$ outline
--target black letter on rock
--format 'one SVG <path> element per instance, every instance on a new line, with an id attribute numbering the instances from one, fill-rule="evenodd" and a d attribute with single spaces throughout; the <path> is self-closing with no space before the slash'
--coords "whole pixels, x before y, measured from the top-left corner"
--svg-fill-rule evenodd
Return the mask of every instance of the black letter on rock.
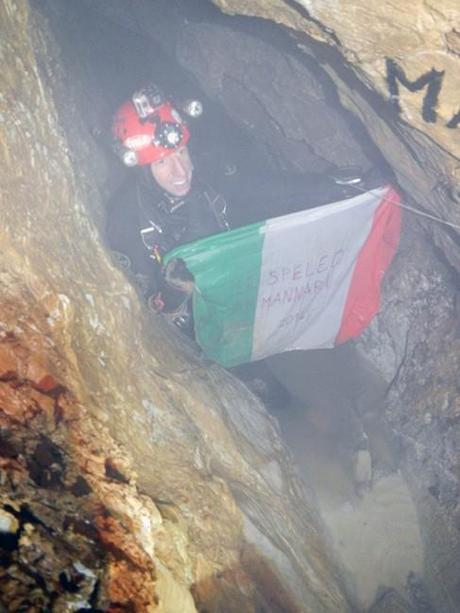
<path id="1" fill-rule="evenodd" d="M 409 81 L 401 67 L 392 59 L 386 57 L 387 81 L 390 95 L 393 103 L 398 112 L 402 112 L 399 102 L 399 88 L 398 81 L 406 88 L 412 92 L 421 90 L 427 86 L 427 90 L 423 101 L 422 116 L 425 121 L 432 123 L 436 122 L 437 116 L 436 109 L 444 75 L 444 71 L 438 71 L 433 68 L 414 81 Z M 449 124 L 456 119 L 454 117 Z M 456 127 L 449 125 L 447 127 Z"/>

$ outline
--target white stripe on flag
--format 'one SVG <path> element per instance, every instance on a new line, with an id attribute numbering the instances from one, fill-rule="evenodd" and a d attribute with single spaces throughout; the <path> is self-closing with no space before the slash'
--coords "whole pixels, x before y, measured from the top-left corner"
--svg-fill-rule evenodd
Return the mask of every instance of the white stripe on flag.
<path id="1" fill-rule="evenodd" d="M 372 227 L 373 216 L 387 188 L 380 188 L 351 199 L 269 220 L 264 228 L 265 237 L 263 248 L 261 274 L 253 333 L 252 359 L 256 360 L 285 350 L 332 347 L 339 329 L 356 259 Z"/>

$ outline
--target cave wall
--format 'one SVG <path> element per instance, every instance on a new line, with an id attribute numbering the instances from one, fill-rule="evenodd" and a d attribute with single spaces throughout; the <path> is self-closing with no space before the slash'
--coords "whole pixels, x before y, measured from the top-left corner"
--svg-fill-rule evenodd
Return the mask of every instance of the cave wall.
<path id="1" fill-rule="evenodd" d="M 359 353 L 381 378 L 385 394 L 383 406 L 385 419 L 395 435 L 402 456 L 397 459 L 410 487 L 417 509 L 424 546 L 424 562 L 425 578 L 437 611 L 457 611 L 460 598 L 458 578 L 460 570 L 459 480 L 460 438 L 458 379 L 460 350 L 458 328 L 458 290 L 456 274 L 439 260 L 437 250 L 420 236 L 420 232 L 406 227 L 398 256 L 388 275 L 381 311 L 356 344 Z M 362 413 L 371 410 L 364 397 Z"/>
<path id="2" fill-rule="evenodd" d="M 333 98 L 330 81 L 325 73 L 314 69 L 314 63 L 301 62 L 295 55 L 293 46 L 288 45 L 279 31 L 264 27 L 235 30 L 218 23 L 190 23 L 179 31 L 176 51 L 179 62 L 196 76 L 207 93 L 221 102 L 227 113 L 246 129 L 255 141 L 262 142 L 281 159 L 290 163 L 298 172 L 325 171 L 348 164 L 355 165 L 367 170 L 371 163 L 364 150 L 366 142 L 360 142 L 351 129 L 351 116 L 341 115 L 339 102 Z"/>
<path id="3" fill-rule="evenodd" d="M 290 27 L 291 46 L 284 39 L 281 53 L 278 36 L 258 38 L 264 29 L 253 22 L 238 31 L 206 20 L 180 23 L 176 54 L 181 63 L 195 73 L 205 90 L 222 101 L 227 110 L 247 128 L 262 137 L 298 167 L 310 164 L 304 145 L 337 164 L 341 159 L 360 161 L 363 151 L 353 143 L 347 152 L 347 129 L 321 113 L 323 91 L 315 78 L 323 72 L 332 80 L 342 104 L 366 127 L 368 135 L 395 172 L 405 204 L 458 225 L 459 145 L 458 107 L 459 101 L 458 39 L 459 7 L 451 1 L 434 4 L 423 2 L 399 9 L 391 2 L 371 6 L 366 2 L 340 3 L 272 1 L 268 2 L 220 1 L 214 3 L 232 15 L 258 16 Z M 458 581 L 459 539 L 459 502 L 458 337 L 458 229 L 404 212 L 404 234 L 400 252 L 386 283 L 381 314 L 356 346 L 369 366 L 377 372 L 387 390 L 385 415 L 404 451 L 401 463 L 416 500 L 424 538 L 426 578 L 434 601 L 441 611 L 455 611 L 460 598 Z M 149 24 L 148 6 L 138 4 L 143 24 Z M 307 68 L 313 58 L 319 67 L 313 74 Z M 117 19 L 127 20 L 119 6 Z M 334 125 L 341 134 L 334 140 Z M 305 56 L 304 62 L 297 52 L 300 48 Z"/>
<path id="4" fill-rule="evenodd" d="M 214 3 L 232 15 L 258 16 L 288 26 L 293 40 L 304 52 L 309 60 L 313 57 L 333 80 L 342 103 L 366 126 L 368 133 L 396 174 L 405 204 L 459 225 L 458 191 L 460 167 L 458 122 L 460 81 L 458 45 L 460 16 L 459 3 L 447 1 L 435 4 L 420 2 L 399 8 L 390 2 L 370 5 L 364 2 L 341 3 L 274 1 L 270 3 L 218 0 Z M 433 600 L 440 611 L 456 612 L 460 599 L 459 582 L 460 537 L 458 515 L 460 510 L 458 387 L 459 362 L 458 313 L 459 228 L 427 221 L 404 210 L 403 238 L 398 256 L 386 280 L 381 312 L 356 345 L 358 352 L 387 389 L 384 412 L 402 450 L 401 464 L 417 505 L 425 546 L 425 574 Z M 196 39 L 190 43 L 185 33 L 178 48 L 179 58 L 221 95 L 225 96 L 224 70 L 220 68 L 205 74 L 200 65 L 206 44 L 212 37 L 207 26 L 196 26 Z M 257 99 L 269 96 L 264 108 L 276 107 L 283 118 L 286 114 L 278 109 L 290 107 L 290 90 L 273 92 L 269 87 Z M 238 44 L 229 45 L 238 61 L 237 67 L 227 69 L 232 76 L 251 74 L 257 54 L 248 54 L 249 61 L 243 67 Z M 247 78 L 248 89 L 257 88 L 257 79 Z M 304 82 L 302 69 L 292 79 Z M 271 54 L 265 53 L 266 65 L 271 64 Z M 228 55 L 223 66 L 232 66 Z M 366 413 L 366 398 L 360 410 Z M 224 31 L 223 40 L 232 38 Z"/>
<path id="5" fill-rule="evenodd" d="M 103 211 L 90 171 L 84 173 L 84 186 L 73 177 L 72 160 L 80 178 L 86 151 L 93 162 L 98 147 L 84 128 L 77 127 L 68 158 L 60 152 L 70 149 L 57 125 L 55 110 L 43 83 L 65 79 L 55 64 L 56 53 L 41 24 L 34 28 L 35 58 L 24 64 L 21 44 L 27 16 L 6 2 L 1 26 L 17 34 L 16 54 L 23 74 L 36 75 L 36 60 L 44 70 L 29 92 L 12 71 L 3 76 L 11 93 L 3 102 L 8 129 L 4 154 L 4 296 L 10 295 L 14 314 L 4 326 L 21 334 L 20 355 L 30 352 L 27 325 L 41 330 L 49 310 L 54 329 L 43 334 L 59 348 L 59 358 L 51 358 L 53 380 L 70 392 L 104 431 L 123 458 L 131 456 L 139 487 L 157 500 L 157 510 L 149 506 L 154 535 L 165 532 L 153 558 L 159 569 L 169 568 L 188 606 L 193 607 L 188 589 L 193 585 L 195 601 L 217 611 L 230 596 L 241 610 L 272 598 L 271 606 L 287 606 L 288 593 L 277 587 L 275 595 L 266 590 L 272 572 L 261 559 L 276 561 L 274 575 L 283 577 L 289 592 L 317 610 L 340 610 L 346 606 L 330 564 L 319 552 L 324 544 L 309 516 L 298 518 L 283 505 L 305 506 L 272 425 L 239 385 L 215 368 L 208 369 L 156 322 L 139 329 L 140 314 L 136 299 L 107 261 L 86 211 Z M 457 6 L 444 1 L 435 11 L 430 3 L 418 3 L 409 12 L 385 3 L 375 7 L 355 1 L 353 5 L 279 2 L 218 2 L 228 12 L 259 16 L 290 26 L 291 41 L 331 79 L 343 104 L 366 126 L 369 135 L 397 175 L 406 202 L 458 224 L 458 128 L 455 124 L 455 94 L 458 90 Z M 424 534 L 427 581 L 441 611 L 455 611 L 458 600 L 458 541 L 459 433 L 457 380 L 458 366 L 458 236 L 456 230 L 422 220 L 405 211 L 403 244 L 386 282 L 381 314 L 356 346 L 388 388 L 385 414 L 404 450 L 403 466 L 417 504 Z M 98 3 L 96 9 L 133 32 L 151 32 L 174 54 L 193 71 L 206 91 L 228 104 L 228 97 L 245 101 L 235 116 L 250 133 L 256 118 L 264 138 L 298 167 L 315 159 L 307 130 L 315 123 L 301 114 L 306 82 L 314 90 L 312 114 L 321 106 L 323 90 L 317 87 L 297 55 L 290 61 L 246 31 L 240 40 L 228 27 L 221 31 L 207 21 L 190 23 L 176 14 L 172 25 L 182 24 L 181 37 L 168 37 L 151 13 L 151 4 L 135 0 L 127 11 L 124 2 Z M 336 121 L 314 147 L 329 164 L 339 161 L 338 150 L 359 161 L 364 153 L 354 141 L 336 139 Z M 410 92 L 401 73 L 392 71 L 396 63 L 412 82 L 434 69 L 445 75 L 429 82 L 442 85 L 435 100 L 425 88 Z M 51 124 L 34 123 L 25 101 L 39 101 L 46 97 L 43 114 Z M 267 66 L 273 57 L 280 78 L 267 90 Z M 37 304 L 37 319 L 17 321 L 15 312 L 28 313 L 26 305 Z M 18 385 L 9 373 L 19 369 L 6 365 L 3 384 L 8 393 Z M 211 40 L 219 52 L 208 61 L 203 54 Z M 100 468 L 94 483 L 113 480 Z M 298 92 L 295 108 L 289 111 L 294 83 Z M 34 391 L 41 379 L 23 376 Z M 316 587 L 317 576 L 326 586 L 324 599 Z M 230 528 L 217 539 L 223 516 Z M 214 389 L 226 390 L 225 399 L 216 400 Z M 399 98 L 389 90 L 395 74 Z M 102 553 L 100 570 L 111 567 Z M 124 509 L 127 526 L 135 513 Z M 239 49 L 250 50 L 249 65 Z M 57 133 L 60 140 L 51 144 L 50 133 Z M 72 487 L 75 472 L 69 472 L 68 487 Z M 63 226 L 72 228 L 71 236 L 62 233 Z M 52 420 L 49 435 L 55 435 L 56 424 Z M 282 544 L 298 541 L 295 549 Z M 154 351 L 162 346 L 161 361 Z M 148 423 L 150 437 L 142 436 Z M 153 474 L 150 466 L 163 466 Z"/>
<path id="6" fill-rule="evenodd" d="M 289 27 L 294 38 L 309 57 L 313 55 L 334 81 L 342 103 L 366 124 L 369 135 L 392 166 L 408 200 L 413 198 L 420 208 L 459 226 L 458 191 L 460 178 L 459 97 L 460 84 L 459 57 L 459 34 L 460 10 L 456 0 L 444 0 L 436 4 L 421 0 L 400 8 L 390 1 L 372 5 L 363 0 L 328 3 L 312 0 L 274 0 L 270 2 L 235 0 L 215 0 L 215 4 L 229 14 L 261 17 Z M 451 263 L 458 269 L 460 265 L 458 254 L 458 226 L 454 232 L 448 232 L 445 227 L 432 224 L 427 227 L 431 237 L 443 250 Z"/>
<path id="7" fill-rule="evenodd" d="M 214 3 L 227 13 L 240 15 L 259 16 L 309 34 L 315 39 L 339 48 L 343 56 L 365 81 L 370 84 L 387 100 L 391 94 L 391 104 L 395 106 L 405 121 L 430 137 L 457 158 L 460 152 L 460 143 L 453 132 L 459 125 L 458 74 L 458 59 L 460 47 L 460 35 L 458 29 L 460 8 L 455 0 L 444 0 L 435 3 L 417 0 L 410 5 L 398 7 L 390 0 L 371 4 L 362 0 L 328 3 L 318 0 L 300 0 L 294 1 L 280 0 L 247 2 L 243 0 L 215 0 Z M 416 81 L 422 76 L 426 77 L 416 86 L 407 83 Z M 431 84 L 430 93 L 426 88 Z M 395 80 L 397 89 L 393 90 Z"/>
<path id="8" fill-rule="evenodd" d="M 2 210 L 0 277 L 0 444 L 2 505 L 0 531 L 3 564 L 0 573 L 1 604 L 31 610 L 79 608 L 137 611 L 307 611 L 347 611 L 348 605 L 313 503 L 306 497 L 280 439 L 276 425 L 249 391 L 221 368 L 203 363 L 196 351 L 165 324 L 142 309 L 132 288 L 110 262 L 97 229 L 100 192 L 89 168 L 96 148 L 70 97 L 61 97 L 67 83 L 54 40 L 41 14 L 30 12 L 28 2 L 4 1 L 0 7 L 3 70 L 0 106 Z M 59 122 L 72 115 L 72 140 Z"/>
<path id="9" fill-rule="evenodd" d="M 457 611 L 459 599 L 459 493 L 460 428 L 458 416 L 458 319 L 459 221 L 458 192 L 460 165 L 459 154 L 459 37 L 460 9 L 457 2 L 418 2 L 402 7 L 391 2 L 326 3 L 312 0 L 307 2 L 247 2 L 235 0 L 216 0 L 216 4 L 231 14 L 258 16 L 289 26 L 294 39 L 309 57 L 315 57 L 334 82 L 343 104 L 365 123 L 369 134 L 395 172 L 403 194 L 403 202 L 458 226 L 454 227 L 423 219 L 405 210 L 403 237 L 400 252 L 386 280 L 381 312 L 357 344 L 358 351 L 387 387 L 385 416 L 400 443 L 403 454 L 401 464 L 417 504 L 425 545 L 425 564 L 426 576 L 433 599 L 440 611 Z"/>

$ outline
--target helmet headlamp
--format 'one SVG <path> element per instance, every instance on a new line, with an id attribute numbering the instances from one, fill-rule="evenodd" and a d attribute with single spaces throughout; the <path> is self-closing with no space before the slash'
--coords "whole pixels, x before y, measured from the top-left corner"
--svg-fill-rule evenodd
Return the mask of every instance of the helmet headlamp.
<path id="1" fill-rule="evenodd" d="M 183 112 L 192 118 L 196 118 L 201 116 L 203 112 L 203 106 L 200 100 L 194 99 L 189 99 L 183 102 L 182 108 Z"/>
<path id="2" fill-rule="evenodd" d="M 138 163 L 138 156 L 135 150 L 127 149 L 122 153 L 122 160 L 125 165 L 129 167 L 133 167 L 137 165 Z"/>
<path id="3" fill-rule="evenodd" d="M 182 141 L 183 133 L 181 125 L 177 123 L 167 122 L 162 122 L 157 125 L 155 132 L 154 144 L 162 146 L 169 149 L 178 147 Z"/>

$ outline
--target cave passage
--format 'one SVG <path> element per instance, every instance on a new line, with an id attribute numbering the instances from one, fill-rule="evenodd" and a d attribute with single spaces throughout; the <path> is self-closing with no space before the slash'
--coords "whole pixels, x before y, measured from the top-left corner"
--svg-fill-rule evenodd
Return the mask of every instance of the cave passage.
<path id="1" fill-rule="evenodd" d="M 336 350 L 293 352 L 234 370 L 262 398 L 270 412 L 277 418 L 307 487 L 315 490 L 325 524 L 332 536 L 351 596 L 361 610 L 367 610 L 383 588 L 408 596 L 408 577 L 414 586 L 422 572 L 421 547 L 416 515 L 406 487 L 398 471 L 400 449 L 382 421 L 380 413 L 386 389 L 377 374 L 369 372 L 350 343 Z M 134 14 L 132 28 L 117 20 L 115 11 L 111 20 L 85 2 L 62 3 L 45 0 L 36 3 L 49 20 L 61 48 L 66 81 L 71 89 L 68 93 L 94 140 L 103 163 L 95 166 L 99 185 L 108 200 L 130 171 L 120 164 L 111 151 L 110 126 L 113 112 L 133 91 L 152 79 L 177 98 L 197 97 L 204 101 L 205 115 L 191 123 L 191 154 L 195 167 L 227 198 L 234 225 L 247 223 L 268 214 L 258 208 L 250 211 L 240 203 L 238 195 L 256 189 L 263 193 L 263 184 L 254 185 L 254 177 L 279 176 L 294 171 L 299 173 L 299 160 L 304 156 L 309 162 L 308 171 L 325 172 L 342 165 L 335 155 L 329 159 L 309 142 L 308 134 L 284 149 L 276 142 L 270 147 L 265 133 L 261 135 L 244 120 L 240 125 L 219 100 L 210 95 L 192 72 L 180 66 L 173 54 L 176 43 L 176 29 L 187 19 L 206 22 L 215 17 L 216 23 L 237 29 L 243 24 L 247 35 L 248 21 L 221 17 L 206 3 L 196 3 L 198 11 L 194 17 L 183 3 L 152 3 L 151 10 L 158 24 L 150 37 L 139 27 Z M 372 166 L 379 157 L 369 140 L 349 145 L 360 152 L 356 157 Z M 62 100 L 59 109 L 65 126 L 72 133 L 72 113 Z M 249 20 L 254 36 L 273 31 L 273 26 Z M 241 90 L 235 85 L 227 87 L 242 105 L 250 105 L 251 97 L 243 99 Z M 351 129 L 342 136 L 348 146 L 357 131 Z M 246 108 L 256 124 L 258 107 Z M 343 145 L 343 165 L 350 163 Z M 105 218 L 100 210 L 95 219 Z M 329 120 L 326 108 L 323 121 Z M 97 222 L 103 235 L 103 223 Z"/>

